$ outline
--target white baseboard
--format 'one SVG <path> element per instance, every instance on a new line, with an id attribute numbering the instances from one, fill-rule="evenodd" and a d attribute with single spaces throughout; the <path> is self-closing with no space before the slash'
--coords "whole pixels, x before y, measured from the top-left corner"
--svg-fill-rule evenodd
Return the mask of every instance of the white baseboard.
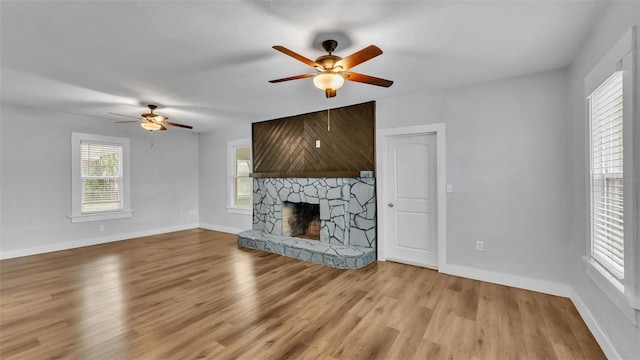
<path id="1" fill-rule="evenodd" d="M 438 271 L 446 274 L 458 276 L 492 283 L 514 287 L 553 295 L 570 298 L 573 289 L 567 285 L 559 283 L 513 275 L 457 265 L 446 264 L 440 267 Z"/>
<path id="2" fill-rule="evenodd" d="M 608 359 L 623 359 L 621 357 L 606 335 L 602 330 L 593 316 L 591 312 L 584 303 L 578 294 L 572 289 L 571 291 L 570 298 L 585 323 L 598 343 Z"/>
<path id="3" fill-rule="evenodd" d="M 214 224 L 206 224 L 200 223 L 198 227 L 203 228 L 209 230 L 217 231 L 234 234 L 237 234 L 241 232 L 250 229 L 243 229 Z"/>
<path id="4" fill-rule="evenodd" d="M 95 245 L 119 241 L 141 237 L 155 235 L 172 232 L 195 228 L 199 226 L 197 224 L 191 224 L 174 226 L 134 232 L 117 234 L 68 242 L 59 243 L 42 246 L 0 252 L 0 260 L 27 256 L 65 250 L 82 247 Z"/>

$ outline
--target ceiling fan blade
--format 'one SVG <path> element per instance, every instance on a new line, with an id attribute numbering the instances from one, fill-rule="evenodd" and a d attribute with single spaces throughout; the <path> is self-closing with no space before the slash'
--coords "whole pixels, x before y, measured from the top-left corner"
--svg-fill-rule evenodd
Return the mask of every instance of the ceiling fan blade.
<path id="1" fill-rule="evenodd" d="M 338 92 L 334 89 L 325 89 L 325 94 L 327 99 L 328 98 L 335 97 L 337 93 Z"/>
<path id="2" fill-rule="evenodd" d="M 192 129 L 192 126 L 180 124 L 179 123 L 175 123 L 167 121 L 163 121 L 161 125 L 167 125 L 179 127 L 190 129 Z"/>
<path id="3" fill-rule="evenodd" d="M 305 57 L 286 48 L 282 46 L 278 45 L 275 46 L 273 46 L 274 49 L 279 51 L 301 62 L 302 62 L 311 67 L 316 67 L 321 66 L 312 60 Z"/>
<path id="4" fill-rule="evenodd" d="M 346 70 L 350 69 L 362 63 L 382 54 L 383 53 L 381 49 L 374 45 L 371 45 L 354 53 L 338 61 L 336 65 L 342 66 L 343 69 Z"/>
<path id="5" fill-rule="evenodd" d="M 273 80 L 268 81 L 271 83 L 275 83 L 293 80 L 307 78 L 314 76 L 318 74 L 304 74 L 300 75 L 284 78 Z"/>
<path id="6" fill-rule="evenodd" d="M 161 125 L 161 128 L 158 130 L 163 131 L 168 129 L 166 127 Z"/>
<path id="7" fill-rule="evenodd" d="M 351 72 L 342 72 L 343 77 L 347 80 L 357 82 L 369 84 L 379 86 L 386 87 L 390 87 L 393 83 L 393 81 L 388 80 L 367 75 Z"/>
<path id="8" fill-rule="evenodd" d="M 141 120 L 137 120 L 135 121 L 118 121 L 113 123 L 139 123 L 140 121 Z"/>
<path id="9" fill-rule="evenodd" d="M 108 114 L 115 115 L 119 116 L 132 118 L 136 119 L 140 119 L 140 117 L 131 116 L 127 115 L 120 114 L 109 112 L 108 113 Z"/>

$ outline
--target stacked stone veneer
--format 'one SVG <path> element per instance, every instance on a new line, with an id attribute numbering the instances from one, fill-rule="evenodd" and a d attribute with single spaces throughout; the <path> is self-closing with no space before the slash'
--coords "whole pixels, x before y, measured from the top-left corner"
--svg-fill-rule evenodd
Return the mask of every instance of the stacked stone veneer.
<path id="1" fill-rule="evenodd" d="M 255 178 L 253 186 L 253 231 L 250 236 L 255 239 L 256 231 L 263 234 L 282 236 L 282 201 L 319 204 L 321 225 L 320 242 L 326 245 L 344 246 L 366 253 L 366 261 L 353 261 L 359 266 L 347 266 L 347 268 L 362 267 L 375 260 L 376 236 L 376 211 L 375 178 Z M 313 248 L 313 240 L 296 239 L 297 247 L 309 245 L 309 249 Z M 241 241 L 242 232 L 239 236 L 239 245 L 246 246 L 250 243 Z M 332 261 L 332 263 L 346 264 L 346 261 Z M 301 258 L 291 253 L 282 253 L 286 255 Z M 314 247 L 325 249 L 326 246 Z M 331 265 L 325 262 L 314 261 Z"/>

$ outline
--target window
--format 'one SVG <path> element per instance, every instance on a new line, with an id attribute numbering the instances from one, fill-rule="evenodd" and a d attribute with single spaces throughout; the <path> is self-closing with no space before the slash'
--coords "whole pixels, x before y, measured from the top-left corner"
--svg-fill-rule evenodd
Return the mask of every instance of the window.
<path id="1" fill-rule="evenodd" d="M 623 132 L 623 90 L 622 71 L 617 71 L 588 96 L 590 124 L 590 154 L 591 232 L 591 257 L 607 270 L 614 277 L 619 280 L 624 279 L 624 184 L 623 177 L 624 171 Z"/>
<path id="2" fill-rule="evenodd" d="M 228 142 L 228 172 L 229 176 L 228 185 L 228 202 L 227 211 L 231 213 L 246 214 L 250 215 L 252 212 L 252 184 L 253 180 L 250 176 L 252 169 L 250 138 Z"/>
<path id="3" fill-rule="evenodd" d="M 92 213 L 114 211 L 118 211 L 122 210 L 122 171 L 121 167 L 122 163 L 122 146 L 118 144 L 108 144 L 82 140 L 81 143 L 81 170 L 82 186 L 81 213 L 85 214 Z"/>
<path id="4" fill-rule="evenodd" d="M 589 183 L 589 238 L 587 254 L 585 258 L 587 274 L 634 324 L 640 324 L 640 286 L 637 282 L 639 278 L 635 271 L 638 259 L 633 257 L 638 245 L 635 240 L 635 228 L 639 214 L 636 205 L 637 182 L 636 168 L 638 154 L 634 153 L 634 131 L 639 131 L 633 127 L 634 91 L 633 73 L 634 67 L 634 57 L 633 44 L 635 37 L 633 28 L 623 37 L 605 57 L 585 78 L 585 87 L 589 132 L 588 141 Z"/>
<path id="5" fill-rule="evenodd" d="M 235 162 L 236 166 L 235 177 L 235 205 L 241 207 L 248 207 L 252 205 L 252 199 L 251 186 L 252 180 L 249 176 L 251 169 L 250 147 L 238 147 L 236 150 L 236 155 Z"/>
<path id="6" fill-rule="evenodd" d="M 103 220 L 130 217 L 132 213 L 129 207 L 129 179 L 128 172 L 129 140 L 124 138 L 111 137 L 79 133 L 72 133 L 72 213 L 70 217 L 72 222 L 81 222 Z"/>

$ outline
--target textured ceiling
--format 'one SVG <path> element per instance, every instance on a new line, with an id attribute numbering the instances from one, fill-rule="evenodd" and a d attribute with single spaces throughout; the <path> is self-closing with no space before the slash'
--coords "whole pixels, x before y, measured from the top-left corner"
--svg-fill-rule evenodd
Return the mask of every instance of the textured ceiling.
<path id="1" fill-rule="evenodd" d="M 308 1 L 212 2 L 157 1 L 59 2 L 1 1 L 1 102 L 88 116 L 102 122 L 123 120 L 106 113 L 114 112 L 138 116 L 147 103 L 159 103 L 158 113 L 168 116 L 172 121 L 194 125 L 194 131 L 203 132 L 241 122 L 251 122 L 424 91 L 431 91 L 569 66 L 592 24 L 607 3 L 600 1 L 374 1 Z M 394 80 L 392 88 L 382 88 L 348 81 L 335 98 L 329 99 L 307 79 L 271 85 L 267 80 L 305 73 L 312 69 L 272 49 L 272 45 L 281 45 L 313 59 L 324 54 L 318 43 L 330 37 L 340 41 L 336 54 L 344 57 L 370 44 L 378 45 L 385 53 L 357 67 L 357 72 Z"/>

